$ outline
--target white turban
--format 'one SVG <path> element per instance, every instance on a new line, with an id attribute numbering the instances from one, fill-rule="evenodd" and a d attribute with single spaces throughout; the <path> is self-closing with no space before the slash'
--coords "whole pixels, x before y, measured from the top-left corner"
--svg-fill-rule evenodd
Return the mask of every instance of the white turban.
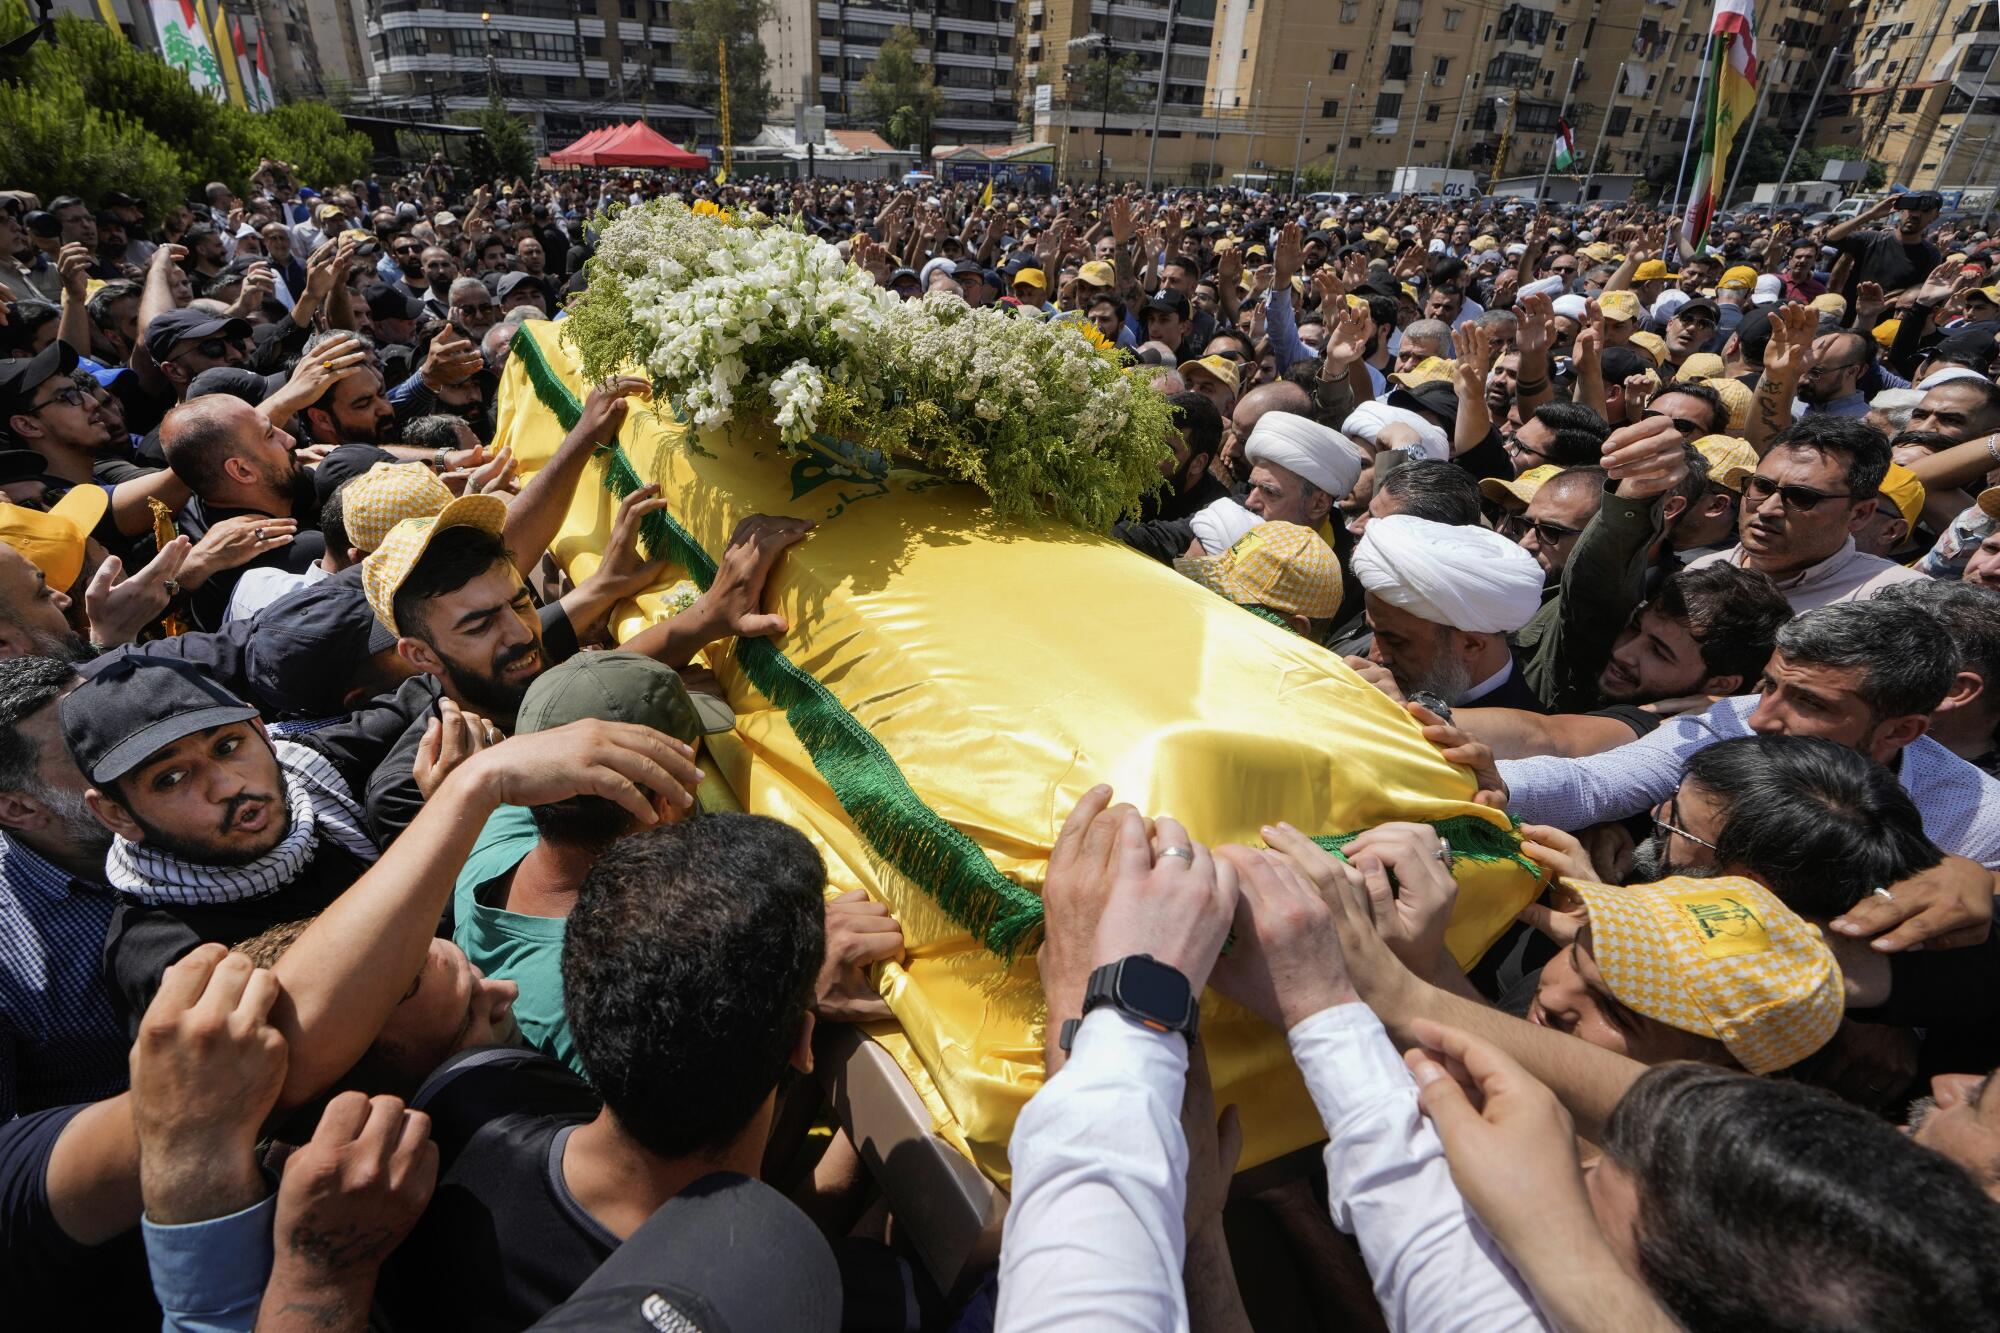
<path id="1" fill-rule="evenodd" d="M 919 274 L 920 283 L 927 290 L 932 277 L 936 272 L 943 271 L 948 272 L 954 268 L 957 261 L 944 257 L 938 257 L 931 260 L 924 265 Z"/>
<path id="2" fill-rule="evenodd" d="M 1555 297 L 1552 304 L 1555 315 L 1571 318 L 1581 322 L 1588 316 L 1588 300 L 1583 296 L 1572 293 Z"/>
<path id="3" fill-rule="evenodd" d="M 1987 378 L 1971 368 L 1958 365 L 1946 365 L 1916 383 L 1913 387 L 1925 391 L 1955 380 L 1964 379 L 1983 379 Z"/>
<path id="4" fill-rule="evenodd" d="M 1300 415 L 1270 410 L 1260 418 L 1250 434 L 1244 453 L 1251 464 L 1268 463 L 1287 469 L 1337 499 L 1346 496 L 1355 485 L 1367 460 L 1359 448 L 1339 432 Z"/>
<path id="5" fill-rule="evenodd" d="M 1377 445 L 1383 429 L 1392 424 L 1404 424 L 1415 430 L 1419 438 L 1419 444 L 1406 450 L 1411 457 L 1436 461 L 1449 461 L 1452 456 L 1450 439 L 1442 428 L 1416 412 L 1379 401 L 1360 403 L 1343 423 L 1343 429 L 1348 436 L 1361 440 L 1372 446 Z"/>
<path id="6" fill-rule="evenodd" d="M 1546 295 L 1553 299 L 1564 291 L 1567 284 L 1565 278 L 1559 275 L 1552 275 L 1529 282 L 1519 287 L 1516 294 L 1519 297 Z"/>
<path id="7" fill-rule="evenodd" d="M 1215 501 L 1194 514 L 1189 522 L 1206 555 L 1216 555 L 1228 550 L 1245 534 L 1264 521 L 1262 517 L 1250 511 L 1233 499 L 1225 497 Z"/>
<path id="8" fill-rule="evenodd" d="M 1396 514 L 1370 521 L 1351 558 L 1351 568 L 1366 592 L 1425 621 L 1469 632 L 1510 633 L 1524 626 L 1541 607 L 1544 577 L 1540 564 L 1522 547 L 1485 527 L 1449 525 L 1408 515 Z"/>

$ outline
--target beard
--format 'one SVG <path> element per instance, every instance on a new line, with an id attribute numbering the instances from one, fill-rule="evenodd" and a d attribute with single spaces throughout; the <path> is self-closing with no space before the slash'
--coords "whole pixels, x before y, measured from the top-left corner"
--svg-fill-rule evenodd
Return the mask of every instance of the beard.
<path id="1" fill-rule="evenodd" d="M 1715 878 L 1719 873 L 1715 867 L 1698 867 L 1674 862 L 1666 855 L 1666 840 L 1656 833 L 1637 844 L 1634 850 L 1631 883 L 1651 883 L 1673 876 L 1696 878 Z"/>
<path id="2" fill-rule="evenodd" d="M 233 824 L 242 805 L 259 800 L 270 802 L 274 813 L 258 845 L 247 848 L 226 845 L 182 831 L 171 831 L 158 827 L 127 806 L 128 812 L 144 833 L 146 845 L 192 863 L 226 866 L 248 865 L 267 854 L 284 839 L 291 829 L 291 809 L 285 793 L 281 790 L 277 795 L 246 793 L 230 798 L 218 823 L 218 838 Z"/>
<path id="3" fill-rule="evenodd" d="M 36 783 L 24 792 L 41 805 L 66 842 L 80 849 L 101 854 L 109 851 L 113 841 L 112 832 L 92 814 L 82 793 Z"/>
<path id="4" fill-rule="evenodd" d="M 1440 654 L 1426 671 L 1409 679 L 1404 679 L 1400 673 L 1392 671 L 1405 695 L 1418 692 L 1427 692 L 1443 699 L 1455 707 L 1474 683 L 1470 666 L 1462 659 Z"/>
<path id="5" fill-rule="evenodd" d="M 67 664 L 76 665 L 92 660 L 96 655 L 89 642 L 83 635 L 72 630 L 62 634 L 31 632 L 30 636 L 35 648 L 35 655 L 48 657 Z"/>
<path id="6" fill-rule="evenodd" d="M 502 673 L 529 654 L 541 652 L 543 645 L 538 634 L 533 640 L 498 654 L 487 672 L 474 672 L 454 663 L 446 665 L 453 690 L 477 711 L 493 719 L 513 720 L 535 676 L 516 684 L 506 681 Z"/>

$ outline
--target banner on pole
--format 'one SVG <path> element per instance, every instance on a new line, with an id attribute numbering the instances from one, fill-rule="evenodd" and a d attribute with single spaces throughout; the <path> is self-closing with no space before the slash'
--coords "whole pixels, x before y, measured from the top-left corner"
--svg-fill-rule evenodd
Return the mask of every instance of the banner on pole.
<path id="1" fill-rule="evenodd" d="M 1695 171 L 1681 234 L 1681 257 L 1702 254 L 1720 198 L 1727 164 L 1737 132 L 1755 107 L 1759 66 L 1755 43 L 1755 26 L 1752 0 L 1716 0 L 1707 78 L 1694 129 L 1701 135 L 1701 153 Z"/>
<path id="2" fill-rule="evenodd" d="M 194 0 L 149 0 L 149 7 L 160 41 L 163 60 L 181 71 L 193 87 L 221 100 L 227 100 L 227 90 L 225 80 Z"/>

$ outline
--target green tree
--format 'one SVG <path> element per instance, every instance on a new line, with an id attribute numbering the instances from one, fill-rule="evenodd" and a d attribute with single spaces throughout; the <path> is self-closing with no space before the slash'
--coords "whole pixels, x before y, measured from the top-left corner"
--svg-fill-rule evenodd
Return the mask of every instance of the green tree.
<path id="1" fill-rule="evenodd" d="M 483 133 L 469 140 L 467 164 L 477 182 L 528 176 L 534 171 L 535 155 L 533 144 L 523 123 L 496 98 L 479 111 L 453 113 L 454 123 L 476 125 Z"/>
<path id="2" fill-rule="evenodd" d="M 303 181 L 316 182 L 350 181 L 362 177 L 368 170 L 372 149 L 368 135 L 349 130 L 342 116 L 330 106 L 316 102 L 286 103 L 259 117 L 274 146 L 269 155 L 294 165 Z"/>
<path id="3" fill-rule="evenodd" d="M 1111 60 L 1108 75 L 1102 54 L 1077 63 L 1069 80 L 1069 101 L 1073 108 L 1116 114 L 1132 113 L 1151 106 L 1155 83 L 1142 68 L 1137 53 L 1126 53 Z"/>
<path id="4" fill-rule="evenodd" d="M 694 77 L 695 104 L 716 114 L 718 138 L 722 135 L 718 49 L 726 45 L 729 80 L 729 142 L 740 147 L 753 139 L 767 121 L 774 99 L 766 77 L 767 56 L 758 34 L 760 24 L 770 15 L 770 0 L 687 0 L 675 9 L 690 72 Z"/>
<path id="5" fill-rule="evenodd" d="M 113 112 L 101 111 L 89 103 L 80 85 L 69 83 L 39 89 L 0 81 L 0 159 L 0 179 L 48 198 L 79 191 L 94 195 L 116 188 L 142 200 L 152 217 L 162 217 L 185 196 L 183 168 L 174 150 L 146 129 Z"/>
<path id="6" fill-rule="evenodd" d="M 913 29 L 907 26 L 898 28 L 880 47 L 877 57 L 862 80 L 861 94 L 870 122 L 897 147 L 914 144 L 927 156 L 930 146 L 930 127 L 942 107 L 943 95 L 936 85 L 931 68 L 915 59 L 919 41 Z"/>

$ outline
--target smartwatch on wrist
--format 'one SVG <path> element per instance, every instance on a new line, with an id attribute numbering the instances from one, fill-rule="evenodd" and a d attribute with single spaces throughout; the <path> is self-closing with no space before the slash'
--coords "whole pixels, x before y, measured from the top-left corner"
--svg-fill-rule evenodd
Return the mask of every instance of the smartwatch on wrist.
<path id="1" fill-rule="evenodd" d="M 1064 1021 L 1059 1034 L 1059 1047 L 1067 1054 L 1084 1017 L 1100 1006 L 1111 1006 L 1148 1028 L 1161 1032 L 1179 1032 L 1192 1043 L 1196 1034 L 1199 1006 L 1185 975 L 1146 954 L 1135 954 L 1096 969 L 1089 978 L 1080 1017 Z"/>

